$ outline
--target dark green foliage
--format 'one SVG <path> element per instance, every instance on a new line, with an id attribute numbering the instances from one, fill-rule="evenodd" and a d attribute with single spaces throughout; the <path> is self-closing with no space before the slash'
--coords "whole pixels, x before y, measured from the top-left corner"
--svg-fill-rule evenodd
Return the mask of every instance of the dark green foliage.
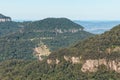
<path id="1" fill-rule="evenodd" d="M 56 50 L 60 48 L 64 48 L 71 45 L 72 43 L 73 45 L 75 41 L 82 40 L 91 36 L 93 36 L 93 34 L 86 32 L 83 29 L 83 27 L 73 22 L 68 19 L 64 18 L 48 18 L 43 20 L 31 22 L 20 22 L 22 23 L 13 22 L 1 23 L 1 26 L 6 29 L 6 32 L 6 33 L 10 32 L 10 30 L 11 28 L 14 32 L 12 33 L 10 33 L 1 37 L 0 38 L 0 61 L 10 59 L 34 59 L 33 52 L 34 52 L 33 49 L 41 42 L 42 42 L 52 51 Z M 15 31 L 13 30 L 16 29 L 19 25 L 20 29 L 16 30 Z M 72 30 L 80 30 L 76 32 L 72 32 Z M 9 27 L 10 29 L 8 29 L 6 28 Z M 8 32 L 7 31 L 8 30 L 9 30 Z"/>
<path id="2" fill-rule="evenodd" d="M 63 30 L 63 29 L 67 29 L 68 30 L 68 29 L 71 29 L 74 28 L 74 29 L 78 29 L 81 28 L 82 30 L 85 29 L 83 27 L 71 21 L 72 21 L 66 18 L 47 18 L 39 21 L 40 21 L 30 22 L 26 24 L 26 25 L 28 29 L 33 30 L 31 28 L 35 28 L 37 30 L 41 29 L 41 30 L 45 30 L 45 31 L 48 30 L 49 31 L 49 30 L 53 30 L 53 29 L 62 29 Z M 30 28 L 30 27 L 32 27 Z"/>
<path id="3" fill-rule="evenodd" d="M 68 29 L 67 24 L 71 30 L 73 26 L 69 26 L 74 24 L 68 20 L 64 19 L 56 21 L 56 19 L 54 20 L 50 18 L 51 19 L 46 19 L 41 21 L 33 22 L 25 22 L 20 24 L 25 27 L 20 29 L 20 31 L 16 31 L 14 34 L 10 34 L 0 38 L 0 62 L 1 60 L 0 64 L 0 80 L 120 80 L 120 74 L 113 71 L 108 71 L 108 69 L 103 65 L 99 66 L 99 68 L 97 72 L 93 73 L 86 72 L 86 73 L 81 72 L 82 63 L 78 64 L 73 64 L 69 62 L 66 62 L 63 57 L 64 55 L 69 56 L 77 56 L 77 57 L 81 56 L 83 58 L 80 60 L 90 59 L 94 59 L 105 58 L 109 60 L 115 59 L 119 59 L 120 57 L 120 53 L 119 49 L 120 45 L 120 25 L 117 26 L 111 30 L 101 35 L 97 35 L 88 39 L 81 41 L 75 45 L 71 47 L 58 50 L 59 51 L 54 51 L 51 55 L 41 62 L 34 60 L 33 52 L 33 48 L 41 41 L 48 45 L 52 51 L 56 49 L 65 47 L 69 45 L 75 41 L 79 39 L 84 39 L 87 37 L 93 35 L 82 30 L 75 33 L 68 32 L 64 33 L 58 33 L 50 31 L 56 28 L 59 29 Z M 57 64 L 47 64 L 46 59 L 50 59 L 48 58 L 52 59 L 56 59 L 56 58 L 60 60 L 60 63 L 56 65 Z M 53 39 L 41 39 L 41 37 L 53 37 Z M 113 49 L 118 48 L 118 50 L 113 51 L 115 50 Z M 76 23 L 74 27 L 78 26 Z M 58 25 L 63 25 L 59 27 Z M 79 27 L 83 29 L 83 28 L 79 26 Z M 49 27 L 51 28 L 48 27 L 51 26 L 53 27 Z M 57 25 L 55 26 L 52 25 Z"/>
<path id="4" fill-rule="evenodd" d="M 55 52 L 49 56 L 49 58 L 53 58 L 53 56 L 58 57 L 56 58 L 62 57 L 67 54 L 69 56 L 76 56 L 80 57 L 81 56 L 83 60 L 88 59 L 101 59 L 106 58 L 104 59 L 109 59 L 113 60 L 120 59 L 120 25 L 117 26 L 109 31 L 104 33 L 104 34 L 94 36 L 87 39 L 83 41 L 81 41 L 75 45 L 67 49 L 63 49 L 56 52 Z"/>
<path id="5" fill-rule="evenodd" d="M 79 49 L 80 52 L 81 50 L 83 58 L 87 58 L 85 59 L 89 58 L 94 59 L 103 58 L 110 57 L 111 59 L 114 58 L 114 59 L 118 58 L 119 60 L 120 56 L 120 52 L 118 51 L 114 52 L 113 50 L 118 47 L 120 48 L 120 25 L 117 26 L 109 31 L 104 33 L 105 34 L 94 36 L 96 37 L 92 37 L 88 39 L 87 39 L 84 41 L 79 43 L 74 46 L 75 48 Z M 109 49 L 110 49 L 110 51 L 106 50 Z"/>
<path id="6" fill-rule="evenodd" d="M 10 34 L 14 34 L 14 32 L 16 32 L 21 28 L 20 23 L 16 22 L 15 22 L 9 21 L 11 22 L 0 22 L 0 36 L 4 36 Z"/>
<path id="7" fill-rule="evenodd" d="M 78 64 L 74 65 L 70 63 L 66 62 L 61 63 L 57 65 L 50 65 L 46 64 L 46 62 L 42 61 L 44 62 L 34 61 L 35 60 L 31 61 L 17 60 L 8 60 L 10 61 L 5 61 L 0 63 L 0 79 L 3 80 L 119 80 L 120 78 L 119 74 L 114 72 L 103 70 L 99 70 L 98 72 L 94 73 L 85 73 L 81 72 L 81 64 Z"/>

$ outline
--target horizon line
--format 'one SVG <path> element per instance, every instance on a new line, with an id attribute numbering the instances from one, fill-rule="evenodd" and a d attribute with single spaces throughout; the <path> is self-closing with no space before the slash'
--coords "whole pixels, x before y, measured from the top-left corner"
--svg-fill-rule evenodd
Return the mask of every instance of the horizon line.
<path id="1" fill-rule="evenodd" d="M 116 20 L 118 19 L 114 20 L 115 19 L 112 20 L 105 19 L 101 20 L 100 18 L 100 20 L 96 19 L 97 20 L 93 19 L 89 20 L 91 19 L 88 19 L 84 20 L 86 19 L 74 19 L 66 18 L 71 20 L 74 21 L 120 21 L 120 20 Z M 42 20 L 47 18 L 43 18 L 41 19 L 12 19 L 12 21 L 37 21 Z M 53 17 L 51 18 L 55 18 L 57 17 Z M 49 16 L 48 18 L 50 18 Z M 58 16 L 58 18 L 59 18 L 59 17 Z M 62 18 L 62 17 L 61 16 L 61 18 Z M 64 16 L 64 18 L 65 18 L 65 17 Z"/>

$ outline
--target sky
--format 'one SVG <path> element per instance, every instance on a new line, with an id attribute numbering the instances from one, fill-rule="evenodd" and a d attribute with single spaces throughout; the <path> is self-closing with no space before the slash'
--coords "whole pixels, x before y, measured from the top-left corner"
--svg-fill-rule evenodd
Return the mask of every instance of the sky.
<path id="1" fill-rule="evenodd" d="M 1 13 L 8 16 L 12 17 L 12 19 L 17 20 L 38 20 L 49 17 L 54 17 L 58 18 L 61 17 L 65 17 L 74 20 L 120 20 L 120 0 L 0 0 L 0 13 Z"/>

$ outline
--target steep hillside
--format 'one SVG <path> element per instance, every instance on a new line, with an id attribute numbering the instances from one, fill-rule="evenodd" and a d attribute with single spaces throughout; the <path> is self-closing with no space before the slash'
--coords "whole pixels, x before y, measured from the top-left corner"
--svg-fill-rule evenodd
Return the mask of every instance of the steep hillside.
<path id="1" fill-rule="evenodd" d="M 0 60 L 15 59 L 33 59 L 35 58 L 33 54 L 35 48 L 39 47 L 41 47 L 37 45 L 41 43 L 41 42 L 45 44 L 50 50 L 51 51 L 57 50 L 57 49 L 66 47 L 74 43 L 75 41 L 82 40 L 91 36 L 93 36 L 94 35 L 83 30 L 83 27 L 73 22 L 68 19 L 64 18 L 46 18 L 48 19 L 39 20 L 41 21 L 27 22 L 19 23 L 18 25 L 22 26 L 21 27 L 19 30 L 19 31 L 14 32 L 13 34 L 9 34 L 0 38 Z"/>
<path id="2" fill-rule="evenodd" d="M 120 78 L 120 43 L 120 25 L 117 26 L 109 31 L 104 33 L 105 34 L 95 36 L 80 42 L 75 45 L 71 47 L 62 49 L 51 53 L 48 58 L 44 59 L 43 61 L 29 60 L 22 60 L 16 59 L 18 60 L 12 60 L 4 61 L 0 63 L 0 78 L 4 80 L 10 80 L 8 79 L 14 80 L 18 80 L 20 79 L 25 80 L 29 79 L 27 80 L 119 80 Z"/>
<path id="3" fill-rule="evenodd" d="M 98 35 L 94 37 L 88 39 L 83 42 L 81 42 L 75 45 L 74 47 L 78 49 L 80 50 L 78 51 L 82 51 L 81 56 L 82 54 L 83 58 L 88 59 L 93 59 L 104 58 L 106 57 L 112 59 L 120 58 L 120 25 L 119 25 L 115 27 L 109 31 L 104 33 L 105 34 L 99 35 Z"/>
<path id="4" fill-rule="evenodd" d="M 49 56 L 47 61 L 49 65 L 50 64 L 56 64 L 57 61 L 61 62 L 64 61 L 71 62 L 69 63 L 76 64 L 80 64 L 82 65 L 81 70 L 81 71 L 85 72 L 89 71 L 87 72 L 96 72 L 99 68 L 99 67 L 103 65 L 107 68 L 106 70 L 114 71 L 120 73 L 120 25 L 117 26 L 109 31 L 104 33 L 105 34 L 98 35 L 90 38 L 83 41 L 81 41 L 77 44 L 74 46 L 70 48 L 63 49 L 56 52 L 54 52 Z"/>
<path id="5" fill-rule="evenodd" d="M 115 27 L 109 31 L 108 31 L 103 34 L 94 36 L 87 39 L 83 41 L 81 41 L 75 45 L 69 48 L 64 49 L 60 50 L 57 52 L 59 53 L 59 51 L 61 51 L 60 53 L 63 53 L 62 57 L 64 54 L 69 55 L 80 56 L 81 54 L 81 58 L 84 59 L 95 59 L 102 58 L 106 58 L 106 56 L 112 59 L 115 59 L 120 57 L 119 53 L 120 45 L 120 25 L 119 25 Z M 57 57 L 57 55 L 52 54 L 51 53 L 51 57 L 52 55 Z M 67 50 L 71 52 L 71 53 L 68 52 L 69 53 L 65 53 L 68 51 Z M 54 53 L 56 54 L 56 52 Z"/>

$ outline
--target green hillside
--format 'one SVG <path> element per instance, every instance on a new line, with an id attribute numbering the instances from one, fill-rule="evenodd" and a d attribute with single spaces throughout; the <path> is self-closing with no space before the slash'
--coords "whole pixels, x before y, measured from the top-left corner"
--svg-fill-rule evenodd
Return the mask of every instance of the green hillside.
<path id="1" fill-rule="evenodd" d="M 91 58 L 89 59 L 105 58 L 115 59 L 118 58 L 119 60 L 120 56 L 120 25 L 116 26 L 112 29 L 110 31 L 103 33 L 105 34 L 99 35 L 98 35 L 94 37 L 88 39 L 83 42 L 81 42 L 75 45 L 74 47 L 78 49 L 83 53 L 80 54 L 84 57 L 83 58 L 87 59 Z"/>
<path id="2" fill-rule="evenodd" d="M 114 59 L 119 59 L 120 57 L 120 25 L 116 26 L 112 29 L 111 30 L 104 33 L 103 34 L 94 36 L 87 39 L 83 41 L 78 42 L 77 44 L 69 48 L 63 49 L 56 52 L 55 52 L 48 57 L 52 58 L 58 58 L 62 57 L 62 59 L 64 55 L 71 56 L 82 56 L 80 57 L 84 60 L 85 59 L 98 59 L 107 58 L 112 59 L 116 60 Z"/>
<path id="3" fill-rule="evenodd" d="M 57 65 L 49 65 L 45 62 L 44 61 L 42 62 L 36 61 L 32 60 L 34 61 L 17 60 L 8 60 L 10 61 L 5 61 L 0 63 L 0 79 L 3 80 L 119 80 L 120 78 L 120 74 L 113 71 L 107 71 L 106 68 L 102 67 L 97 72 L 93 73 L 84 73 L 80 70 L 82 65 L 80 64 L 78 64 L 74 65 L 68 62 L 63 62 Z"/>
<path id="4" fill-rule="evenodd" d="M 9 21 L 11 22 L 0 22 L 0 37 L 3 36 L 10 34 L 15 34 L 13 33 L 19 31 L 19 30 L 21 27 L 20 23 L 16 22 Z"/>
<path id="5" fill-rule="evenodd" d="M 27 28 L 32 30 L 31 28 L 35 28 L 36 31 L 38 29 L 39 30 L 39 29 L 45 30 L 46 32 L 47 30 L 62 29 L 63 31 L 65 29 L 69 30 L 69 29 L 82 29 L 83 30 L 85 28 L 71 21 L 72 21 L 66 18 L 46 18 L 47 19 L 39 20 L 39 21 L 27 22 L 27 24 L 25 24 L 27 26 Z M 30 28 L 31 27 L 31 28 Z"/>
<path id="6" fill-rule="evenodd" d="M 15 59 L 34 59 L 33 53 L 34 48 L 38 46 L 38 44 L 41 44 L 41 42 L 43 43 L 52 51 L 56 50 L 60 48 L 64 48 L 71 45 L 76 41 L 85 39 L 91 36 L 93 36 L 94 35 L 83 30 L 83 27 L 73 22 L 68 19 L 64 18 L 48 18 L 38 21 L 34 21 L 18 23 L 14 23 L 15 25 L 12 27 L 20 25 L 21 26 L 19 30 L 14 32 L 13 34 L 10 33 L 4 36 L 0 37 L 0 60 Z M 7 24 L 5 26 L 9 26 L 10 28 L 9 24 L 7 25 Z M 10 23 L 11 24 L 13 25 L 13 23 Z"/>
<path id="7" fill-rule="evenodd" d="M 85 73 L 81 71 L 81 68 L 83 64 L 84 60 L 89 59 L 94 59 L 105 58 L 109 60 L 113 60 L 120 59 L 120 53 L 119 48 L 120 44 L 120 25 L 117 26 L 109 31 L 104 33 L 105 34 L 97 35 L 95 36 L 80 42 L 75 45 L 71 47 L 62 49 L 54 52 L 46 59 L 40 62 L 41 61 L 31 60 L 22 60 L 18 59 L 14 60 L 7 60 L 0 63 L 0 79 L 5 80 L 120 80 L 120 73 L 116 73 L 118 72 L 108 70 L 104 65 L 98 66 L 99 70 L 93 73 L 94 72 L 87 72 Z M 64 55 L 69 56 L 77 56 L 75 57 L 81 56 L 81 63 L 77 64 L 74 64 L 68 61 L 65 61 L 63 57 Z M 53 62 L 50 64 L 49 65 L 46 61 L 49 59 L 53 60 L 57 59 L 60 60 L 59 64 L 57 64 Z M 109 51 L 106 51 L 107 50 Z"/>

